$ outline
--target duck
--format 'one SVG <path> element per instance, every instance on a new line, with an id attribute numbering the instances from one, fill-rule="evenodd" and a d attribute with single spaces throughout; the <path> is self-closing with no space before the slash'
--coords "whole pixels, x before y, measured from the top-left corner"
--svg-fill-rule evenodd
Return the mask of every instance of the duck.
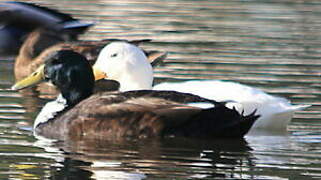
<path id="1" fill-rule="evenodd" d="M 259 131 L 272 131 L 278 133 L 282 133 L 287 132 L 287 126 L 292 118 L 294 112 L 307 108 L 310 105 L 292 105 L 287 99 L 270 95 L 259 89 L 233 82 L 214 80 L 205 80 L 185 81 L 176 83 L 172 82 L 165 82 L 153 86 L 153 69 L 146 62 L 146 58 L 141 52 L 141 48 L 125 43 L 116 43 L 108 45 L 102 49 L 94 66 L 95 72 L 99 74 L 101 77 L 114 80 L 119 81 L 120 85 L 120 91 L 126 91 L 142 89 L 164 90 L 168 90 L 194 94 L 212 100 L 229 102 L 229 106 L 233 107 L 240 112 L 247 114 L 256 110 L 260 117 L 254 124 L 250 132 Z M 105 57 L 117 56 L 114 59 Z"/>
<path id="2" fill-rule="evenodd" d="M 62 39 L 60 33 L 46 29 L 39 28 L 28 34 L 26 38 L 19 51 L 18 55 L 15 59 L 14 66 L 14 74 L 16 80 L 20 80 L 26 77 L 37 69 L 39 65 L 44 63 L 44 60 L 47 56 L 55 51 L 58 51 L 64 49 L 69 49 L 85 55 L 92 65 L 94 64 L 101 49 L 107 44 L 111 42 L 118 41 L 123 41 L 137 45 L 151 41 L 151 39 L 147 39 L 133 40 L 129 41 L 124 39 L 105 39 L 97 41 L 91 40 L 71 41 L 67 42 Z M 156 51 L 153 50 L 149 51 L 144 51 L 153 66 L 157 66 L 166 58 L 167 54 L 166 52 Z"/>
<path id="3" fill-rule="evenodd" d="M 255 133 L 255 131 L 267 131 L 277 133 L 286 133 L 288 125 L 291 121 L 295 112 L 304 110 L 312 105 L 298 104 L 300 105 L 292 105 L 288 99 L 281 97 L 268 94 L 262 90 L 246 85 L 236 82 L 216 80 L 190 80 L 192 81 L 178 82 L 167 82 L 161 83 L 153 87 L 156 90 L 161 90 L 165 89 L 170 90 L 174 90 L 181 92 L 191 93 L 199 95 L 206 98 L 213 99 L 219 101 L 230 101 L 237 102 L 242 105 L 234 106 L 239 112 L 243 111 L 247 113 L 254 109 L 257 109 L 257 111 L 261 116 L 253 126 L 251 132 Z M 191 87 L 188 89 L 185 87 Z M 216 92 L 214 93 L 208 93 L 210 92 Z"/>
<path id="4" fill-rule="evenodd" d="M 14 2 L 0 2 L 0 13 L 1 17 L 6 17 L 0 19 L 1 28 L 0 29 L 0 35 L 1 39 L 0 46 L 0 56 L 5 57 L 9 57 L 16 56 L 25 39 L 28 34 L 40 28 L 46 30 L 54 32 L 59 35 L 61 41 L 74 41 L 78 40 L 78 36 L 86 32 L 88 28 L 95 24 L 90 22 L 85 22 L 72 17 L 71 15 L 65 14 L 53 9 L 32 3 L 22 2 Z"/>
<path id="5" fill-rule="evenodd" d="M 97 41 L 91 40 L 79 40 L 75 37 L 80 34 L 80 29 L 82 34 L 85 30 L 79 20 L 74 20 L 70 15 L 64 14 L 55 10 L 29 3 L 9 3 L 9 5 L 5 3 L 5 7 L 9 7 L 11 13 L 6 14 L 9 18 L 6 24 L 16 24 L 18 20 L 28 22 L 30 20 L 28 16 L 19 16 L 20 11 L 28 14 L 32 12 L 35 13 L 45 12 L 52 13 L 62 18 L 66 19 L 65 25 L 63 30 L 65 33 L 58 31 L 53 24 L 48 25 L 44 25 L 39 22 L 37 26 L 33 26 L 32 31 L 25 35 L 24 40 L 15 59 L 14 66 L 14 75 L 16 80 L 18 81 L 26 77 L 35 70 L 43 63 L 46 56 L 51 53 L 63 49 L 70 49 L 78 52 L 86 56 L 92 65 L 98 56 L 100 49 L 110 42 L 115 41 L 124 41 L 138 45 L 152 40 L 148 39 L 133 40 L 129 41 L 124 39 L 105 39 Z M 43 83 L 36 87 L 28 90 L 25 92 L 36 94 L 43 97 L 50 98 L 54 98 L 58 92 L 56 88 L 47 83 Z M 166 58 L 167 53 L 158 51 L 148 50 L 150 51 L 144 51 L 153 66 L 161 64 L 162 60 Z M 97 81 L 95 87 L 100 87 L 103 89 L 110 89 L 110 82 Z M 37 22 L 48 16 L 41 14 L 45 17 L 40 16 Z M 69 28 L 67 32 L 67 27 L 80 27 L 75 29 Z M 74 26 L 67 26 L 68 23 L 76 25 Z M 0 13 L 5 11 L 0 7 Z M 16 15 L 19 19 L 15 19 Z M 18 28 L 23 28 L 20 25 Z M 47 24 L 47 21 L 43 22 Z M 89 25 L 85 27 L 89 28 Z M 28 25 L 27 23 L 24 27 Z M 31 16 L 30 18 L 36 15 Z"/>
<path id="6" fill-rule="evenodd" d="M 246 116 L 239 113 L 235 110 L 228 108 L 222 103 L 207 99 L 191 94 L 172 91 L 138 90 L 122 92 L 120 91 L 101 92 L 93 94 L 95 80 L 102 79 L 99 73 L 94 74 L 93 69 L 86 57 L 76 52 L 69 50 L 60 50 L 48 55 L 44 64 L 39 67 L 34 73 L 12 86 L 12 90 L 18 90 L 29 87 L 41 82 L 49 82 L 56 86 L 61 93 L 56 100 L 47 103 L 42 109 L 35 120 L 34 125 L 34 134 L 45 138 L 66 141 L 70 140 L 74 141 L 87 139 L 99 139 L 146 138 L 180 137 L 203 138 L 243 138 L 259 116 L 254 112 Z M 113 54 L 106 59 L 110 60 L 122 54 Z M 207 107 L 197 107 L 197 103 L 209 105 Z M 140 56 L 145 56 L 142 50 Z"/>
<path id="7" fill-rule="evenodd" d="M 71 15 L 60 12 L 57 10 L 32 3 L 20 2 L 2 2 L 0 5 L 0 14 L 7 18 L 0 19 L 1 28 L 0 31 L 0 37 L 3 37 L 0 43 L 0 55 L 7 54 L 15 55 L 14 72 L 16 81 L 24 78 L 37 69 L 47 55 L 54 51 L 57 51 L 63 49 L 71 49 L 85 55 L 92 65 L 94 63 L 100 51 L 100 49 L 110 42 L 115 41 L 124 41 L 138 45 L 144 42 L 150 42 L 150 39 L 145 39 L 128 41 L 123 39 L 105 39 L 98 41 L 82 40 L 78 40 L 78 36 L 86 32 L 88 28 L 94 25 L 93 23 L 87 23 L 74 18 Z M 151 51 L 144 51 L 151 62 L 153 66 L 159 65 L 166 56 L 167 52 Z M 19 34 L 9 35 L 13 32 L 22 32 Z M 7 50 L 13 51 L 17 51 L 17 53 L 7 52 Z M 9 38 L 13 40 L 5 40 Z M 3 46 L 9 46 L 7 48 Z M 2 34 L 1 32 L 6 32 Z"/>

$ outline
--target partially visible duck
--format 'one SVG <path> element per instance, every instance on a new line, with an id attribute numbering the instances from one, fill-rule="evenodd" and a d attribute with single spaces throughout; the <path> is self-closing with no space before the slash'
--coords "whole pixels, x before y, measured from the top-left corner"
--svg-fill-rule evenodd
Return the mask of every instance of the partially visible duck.
<path id="1" fill-rule="evenodd" d="M 89 27 L 93 25 L 92 23 L 87 23 L 76 19 L 67 14 L 62 13 L 58 11 L 45 7 L 30 3 L 22 2 L 1 2 L 0 5 L 0 39 L 1 37 L 0 46 L 0 56 L 15 56 L 18 52 L 27 35 L 33 31 L 39 28 L 46 30 L 55 32 L 60 35 L 60 41 L 72 41 L 77 40 L 78 36 L 86 31 Z"/>
<path id="2" fill-rule="evenodd" d="M 61 95 L 55 101 L 47 103 L 38 116 L 34 124 L 34 133 L 38 135 L 53 139 L 65 140 L 69 139 L 74 140 L 86 138 L 113 139 L 126 137 L 138 138 L 153 137 L 178 136 L 215 138 L 219 137 L 242 138 L 248 131 L 258 116 L 251 114 L 247 116 L 243 116 L 236 111 L 228 108 L 222 103 L 207 99 L 202 98 L 191 94 L 181 93 L 174 91 L 160 91 L 146 90 L 122 92 L 105 92 L 92 95 L 94 84 L 94 76 L 91 66 L 84 56 L 69 50 L 60 50 L 46 57 L 45 65 L 40 66 L 37 71 L 32 74 L 27 78 L 14 85 L 12 89 L 21 89 L 42 81 L 48 81 L 54 84 L 61 91 Z M 112 54 L 104 59 L 108 61 L 123 55 L 121 54 Z M 210 107 L 204 108 L 196 106 L 196 104 L 200 103 L 206 104 Z M 145 56 L 141 50 L 141 56 Z"/>
<path id="3" fill-rule="evenodd" d="M 114 43 L 105 47 L 101 52 L 94 66 L 97 72 L 103 76 L 106 75 L 108 79 L 119 81 L 121 91 L 144 89 L 165 90 L 173 90 L 186 93 L 191 93 L 206 98 L 218 101 L 237 102 L 229 105 L 236 107 L 235 108 L 240 112 L 250 113 L 257 109 L 257 113 L 261 115 L 257 122 L 253 125 L 253 130 L 260 129 L 271 131 L 286 131 L 287 126 L 291 119 L 295 111 L 302 110 L 309 105 L 293 105 L 286 99 L 269 95 L 258 89 L 237 83 L 213 80 L 205 81 L 190 81 L 178 83 L 163 83 L 152 87 L 153 77 L 153 71 L 149 64 L 146 62 L 146 58 L 142 53 L 140 48 L 126 43 Z"/>
<path id="4" fill-rule="evenodd" d="M 15 76 L 17 80 L 22 79 L 38 68 L 39 64 L 43 64 L 43 59 L 50 53 L 63 49 L 70 49 L 85 55 L 90 60 L 93 65 L 102 47 L 112 41 L 124 41 L 126 40 L 111 39 L 107 39 L 99 41 L 77 41 L 79 35 L 85 32 L 92 24 L 83 22 L 76 19 L 67 14 L 62 13 L 56 10 L 30 3 L 20 2 L 2 2 L 0 5 L 0 24 L 2 25 L 0 29 L 0 37 L 4 36 L 0 42 L 0 55 L 16 55 L 14 70 Z M 150 51 L 146 52 L 153 66 L 159 64 L 166 56 L 166 52 Z M 129 42 L 139 46 L 140 43 L 150 41 L 148 38 L 143 40 L 135 40 Z M 11 50 L 15 52 L 15 53 L 8 51 Z"/>
<path id="5" fill-rule="evenodd" d="M 237 102 L 241 104 L 241 106 L 234 106 L 238 111 L 248 113 L 257 108 L 257 111 L 261 116 L 255 124 L 253 125 L 252 130 L 264 130 L 278 132 L 286 132 L 288 123 L 289 124 L 293 116 L 296 111 L 304 110 L 306 108 L 311 106 L 309 105 L 292 105 L 290 101 L 284 98 L 270 95 L 259 89 L 235 82 L 228 81 L 214 80 L 190 80 L 192 81 L 178 82 L 166 82 L 158 84 L 153 88 L 156 90 L 174 90 L 180 92 L 191 93 L 199 95 L 205 98 L 213 99 L 217 101 L 233 101 Z"/>
<path id="6" fill-rule="evenodd" d="M 40 64 L 43 64 L 46 57 L 53 52 L 63 49 L 70 49 L 86 56 L 89 61 L 93 64 L 95 62 L 100 51 L 105 45 L 113 41 L 124 41 L 126 40 L 110 39 L 106 39 L 99 41 L 81 41 L 65 42 L 61 36 L 61 34 L 54 31 L 49 30 L 40 28 L 30 33 L 21 47 L 18 55 L 15 60 L 14 71 L 15 76 L 17 81 L 24 78 L 30 74 L 38 68 Z M 153 51 L 149 52 L 145 51 L 146 55 L 148 55 L 149 59 L 154 66 L 163 60 L 166 56 L 166 52 Z M 148 39 L 128 41 L 127 42 L 137 45 L 142 44 L 140 43 L 151 41 Z"/>

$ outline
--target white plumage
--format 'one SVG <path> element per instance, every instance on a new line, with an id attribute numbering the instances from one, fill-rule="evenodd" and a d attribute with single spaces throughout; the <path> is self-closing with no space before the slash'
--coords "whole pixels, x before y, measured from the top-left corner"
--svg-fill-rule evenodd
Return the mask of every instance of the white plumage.
<path id="1" fill-rule="evenodd" d="M 181 92 L 185 92 L 195 94 L 206 98 L 213 99 L 217 101 L 233 101 L 241 104 L 243 106 L 233 106 L 240 112 L 244 111 L 245 114 L 248 114 L 252 112 L 257 108 L 257 114 L 260 114 L 261 116 L 255 123 L 251 129 L 260 129 L 278 131 L 284 131 L 292 118 L 294 112 L 297 111 L 302 110 L 310 105 L 292 105 L 287 99 L 270 95 L 266 93 L 261 90 L 248 86 L 233 82 L 214 80 L 195 80 L 193 81 L 189 81 L 174 83 L 167 82 L 156 85 L 153 89 L 158 90 L 173 90 Z"/>
<path id="2" fill-rule="evenodd" d="M 32 128 L 36 129 L 36 128 L 39 124 L 47 122 L 49 119 L 53 119 L 58 113 L 62 111 L 67 107 L 67 103 L 65 98 L 63 98 L 61 94 L 59 94 L 56 99 L 45 104 L 45 105 L 41 110 L 39 114 L 37 116 L 34 122 L 34 127 Z"/>
<path id="3" fill-rule="evenodd" d="M 240 112 L 244 111 L 245 115 L 251 113 L 256 109 L 261 116 L 255 123 L 251 130 L 256 129 L 260 129 L 272 131 L 284 131 L 292 118 L 294 111 L 302 110 L 310 105 L 292 105 L 287 99 L 269 95 L 261 90 L 237 83 L 214 80 L 199 81 L 189 81 L 177 83 L 161 83 L 152 88 L 155 90 L 172 90 L 195 94 L 200 96 L 218 101 L 231 101 L 226 105 L 229 107 L 233 106 Z M 119 81 L 122 90 L 128 90 L 151 89 L 152 87 L 153 74 L 151 66 L 141 49 L 133 45 L 123 42 L 118 42 L 107 45 L 101 52 L 95 66 L 108 72 L 108 78 Z M 120 66 L 122 70 L 118 70 Z"/>

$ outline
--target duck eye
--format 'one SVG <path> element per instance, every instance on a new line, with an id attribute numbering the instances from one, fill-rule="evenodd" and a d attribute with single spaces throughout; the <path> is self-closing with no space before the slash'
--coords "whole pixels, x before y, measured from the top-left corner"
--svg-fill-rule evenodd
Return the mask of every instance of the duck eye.
<path id="1" fill-rule="evenodd" d="M 112 56 L 110 57 L 115 57 L 119 54 L 115 53 L 110 55 Z"/>

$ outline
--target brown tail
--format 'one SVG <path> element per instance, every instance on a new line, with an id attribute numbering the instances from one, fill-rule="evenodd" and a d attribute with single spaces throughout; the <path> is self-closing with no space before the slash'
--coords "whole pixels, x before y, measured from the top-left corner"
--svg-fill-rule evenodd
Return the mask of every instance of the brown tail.
<path id="1" fill-rule="evenodd" d="M 234 109 L 230 109 L 222 105 L 217 105 L 213 108 L 205 109 L 198 115 L 198 117 L 186 124 L 186 125 L 183 129 L 185 137 L 186 136 L 200 137 L 207 138 L 243 138 L 250 129 L 256 120 L 258 119 L 259 115 L 255 115 L 256 111 L 253 111 L 250 115 L 245 116 Z"/>
<path id="2" fill-rule="evenodd" d="M 251 128 L 256 120 L 260 117 L 260 115 L 256 115 L 256 113 L 257 109 L 255 109 L 252 113 L 246 116 L 244 116 L 242 112 L 241 116 L 240 133 L 240 135 L 245 136 Z"/>
<path id="3" fill-rule="evenodd" d="M 214 107 L 211 111 L 216 111 L 218 115 L 212 117 L 215 117 L 215 127 L 212 132 L 214 137 L 233 138 L 243 138 L 248 132 L 251 128 L 254 123 L 260 116 L 261 115 L 256 115 L 256 110 L 255 110 L 250 114 L 246 116 L 242 113 L 237 112 L 236 109 L 230 109 L 224 106 L 220 106 L 222 107 Z M 216 118 L 218 117 L 219 119 Z"/>

